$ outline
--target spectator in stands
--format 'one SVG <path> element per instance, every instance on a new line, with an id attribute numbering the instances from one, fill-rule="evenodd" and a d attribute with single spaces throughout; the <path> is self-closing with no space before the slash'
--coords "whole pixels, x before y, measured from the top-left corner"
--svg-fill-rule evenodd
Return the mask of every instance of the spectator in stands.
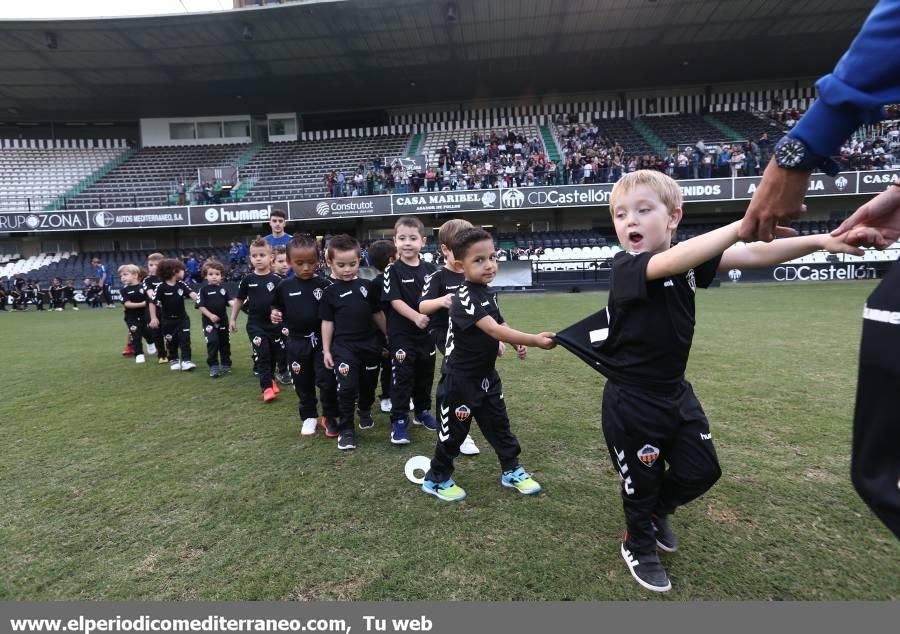
<path id="1" fill-rule="evenodd" d="M 760 164 L 764 166 L 768 164 L 770 156 L 771 146 L 771 142 L 768 137 L 768 133 L 763 133 L 760 137 L 757 143 L 760 155 Z"/>
<path id="2" fill-rule="evenodd" d="M 335 183 L 333 194 L 334 197 L 341 197 L 345 195 L 345 190 L 346 180 L 343 171 L 339 171 L 336 178 Z"/>
<path id="3" fill-rule="evenodd" d="M 180 205 L 186 205 L 186 185 L 184 181 L 182 181 L 177 185 L 178 203 Z"/>

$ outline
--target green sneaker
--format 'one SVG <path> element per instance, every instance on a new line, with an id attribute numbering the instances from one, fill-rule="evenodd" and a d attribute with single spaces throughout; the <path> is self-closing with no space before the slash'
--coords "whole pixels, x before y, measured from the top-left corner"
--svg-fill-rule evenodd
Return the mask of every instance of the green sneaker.
<path id="1" fill-rule="evenodd" d="M 526 495 L 532 495 L 542 491 L 541 485 L 532 478 L 522 467 L 519 467 L 512 471 L 504 472 L 501 477 L 501 485 L 509 488 L 513 488 Z"/>
<path id="2" fill-rule="evenodd" d="M 421 490 L 442 500 L 451 502 L 463 500 L 466 495 L 465 491 L 460 487 L 451 479 L 445 481 L 440 483 L 436 483 L 426 479 L 422 485 Z"/>

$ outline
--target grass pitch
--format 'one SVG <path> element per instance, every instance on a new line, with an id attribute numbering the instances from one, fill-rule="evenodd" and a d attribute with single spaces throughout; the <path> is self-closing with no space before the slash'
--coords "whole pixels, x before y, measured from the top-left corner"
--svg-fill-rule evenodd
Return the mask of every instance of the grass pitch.
<path id="1" fill-rule="evenodd" d="M 531 350 L 525 363 L 508 354 L 498 362 L 514 431 L 523 445 L 522 463 L 546 489 L 533 499 L 499 487 L 498 461 L 478 431 L 481 456 L 459 459 L 455 478 L 469 493 L 464 503 L 448 504 L 425 495 L 403 477 L 407 458 L 433 452 L 435 434 L 413 427 L 411 446 L 390 446 L 388 416 L 378 413 L 376 430 L 357 433 L 359 449 L 340 454 L 333 439 L 299 437 L 296 398 L 286 389 L 274 404 L 263 404 L 250 369 L 249 345 L 242 332 L 233 338 L 235 374 L 217 381 L 206 377 L 199 315 L 193 312 L 195 373 L 181 373 L 119 357 L 125 332 L 120 309 L 56 313 L 0 314 L 0 491 L 0 600 L 330 600 L 632 600 L 900 599 L 900 545 L 855 496 L 849 479 L 850 443 L 862 306 L 871 282 L 728 286 L 698 293 L 698 325 L 688 375 L 709 417 L 724 475 L 710 493 L 678 511 L 672 523 L 682 541 L 679 553 L 663 556 L 674 585 L 665 597 L 645 591 L 632 580 L 617 550 L 624 522 L 615 476 L 598 425 L 602 378 L 565 350 Z M 530 331 L 560 329 L 604 305 L 605 294 L 502 296 L 501 310 L 513 326 Z"/>

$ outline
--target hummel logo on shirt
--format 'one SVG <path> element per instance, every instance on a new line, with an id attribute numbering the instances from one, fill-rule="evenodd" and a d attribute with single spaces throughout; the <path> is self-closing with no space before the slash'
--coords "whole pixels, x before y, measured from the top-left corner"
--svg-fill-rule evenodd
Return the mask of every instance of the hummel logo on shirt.
<path id="1" fill-rule="evenodd" d="M 348 291 L 339 295 L 339 297 L 343 298 L 344 297 L 352 294 L 352 290 L 350 291 Z"/>
<path id="2" fill-rule="evenodd" d="M 414 283 L 415 281 L 415 279 L 401 279 L 401 282 L 404 283 Z"/>
<path id="3" fill-rule="evenodd" d="M 256 283 L 250 283 L 249 282 L 248 287 L 254 288 L 252 287 L 256 287 L 259 285 Z"/>
<path id="4" fill-rule="evenodd" d="M 291 297 L 298 296 L 302 294 L 302 291 L 296 291 L 298 292 L 289 293 L 287 294 Z"/>
<path id="5" fill-rule="evenodd" d="M 671 280 L 666 280 L 664 283 L 664 287 L 674 287 L 674 282 Z"/>

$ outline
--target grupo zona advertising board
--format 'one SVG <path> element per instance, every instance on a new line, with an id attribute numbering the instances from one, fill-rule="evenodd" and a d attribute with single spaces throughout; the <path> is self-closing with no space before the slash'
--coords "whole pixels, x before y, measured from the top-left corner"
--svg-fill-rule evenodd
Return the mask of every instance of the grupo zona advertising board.
<path id="1" fill-rule="evenodd" d="M 0 232 L 64 231 L 88 229 L 87 213 L 83 211 L 48 211 L 44 212 L 22 212 L 0 213 Z"/>

